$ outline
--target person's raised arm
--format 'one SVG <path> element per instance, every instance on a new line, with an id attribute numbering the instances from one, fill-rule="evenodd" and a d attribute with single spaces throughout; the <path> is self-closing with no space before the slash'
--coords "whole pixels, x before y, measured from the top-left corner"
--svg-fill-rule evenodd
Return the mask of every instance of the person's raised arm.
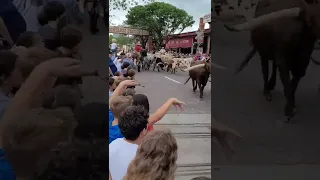
<path id="1" fill-rule="evenodd" d="M 135 86 L 136 84 L 137 83 L 133 80 L 123 80 L 125 81 L 121 81 L 119 85 L 117 87 L 112 94 L 111 98 L 110 96 L 109 99 L 109 103 L 110 101 L 113 97 L 122 95 L 123 91 L 129 86 Z"/>
<path id="2" fill-rule="evenodd" d="M 2 136 L 3 130 L 11 119 L 18 119 L 17 117 L 29 110 L 33 106 L 34 102 L 37 102 L 37 98 L 40 98 L 42 93 L 46 90 L 52 87 L 55 82 L 57 76 L 73 76 L 77 77 L 79 74 L 80 65 L 79 67 L 79 61 L 73 59 L 67 58 L 57 58 L 50 60 L 46 61 L 35 67 L 35 68 L 26 80 L 21 86 L 11 101 L 8 105 L 0 122 L 0 136 Z"/>
<path id="3" fill-rule="evenodd" d="M 151 115 L 148 120 L 149 124 L 153 125 L 155 123 L 162 119 L 168 111 L 171 106 L 172 105 L 176 107 L 177 110 L 179 108 L 182 112 L 183 110 L 183 105 L 187 105 L 185 103 L 175 98 L 171 98 L 165 102 L 161 107 L 156 110 L 156 112 Z"/>

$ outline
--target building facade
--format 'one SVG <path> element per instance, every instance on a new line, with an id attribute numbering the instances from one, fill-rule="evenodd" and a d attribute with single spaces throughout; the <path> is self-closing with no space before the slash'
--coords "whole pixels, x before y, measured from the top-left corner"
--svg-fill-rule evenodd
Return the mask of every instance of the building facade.
<path id="1" fill-rule="evenodd" d="M 206 14 L 205 16 L 200 18 L 199 21 L 199 27 L 198 31 L 189 32 L 185 33 L 177 34 L 166 37 L 164 39 L 163 43 L 165 47 L 165 49 L 175 51 L 181 53 L 191 53 L 195 54 L 198 50 L 204 53 L 209 54 L 211 53 L 210 43 L 211 39 L 211 14 Z M 210 24 L 209 25 L 209 29 L 204 29 L 206 23 Z M 199 38 L 199 34 L 201 34 L 200 36 Z"/>
<path id="2" fill-rule="evenodd" d="M 198 31 L 192 31 L 194 32 L 190 32 L 173 35 L 164 38 L 163 43 L 166 50 L 174 51 L 176 52 L 188 54 L 191 53 L 195 54 L 197 50 L 197 42 L 196 38 L 197 34 L 195 33 Z M 204 42 L 207 42 L 210 36 L 211 31 L 209 30 L 211 29 L 205 29 L 204 32 Z M 203 43 L 203 52 L 207 52 L 208 48 L 207 43 Z"/>

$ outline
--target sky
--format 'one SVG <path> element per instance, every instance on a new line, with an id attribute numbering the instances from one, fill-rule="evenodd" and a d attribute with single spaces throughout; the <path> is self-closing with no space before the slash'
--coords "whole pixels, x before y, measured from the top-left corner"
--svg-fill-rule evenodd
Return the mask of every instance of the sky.
<path id="1" fill-rule="evenodd" d="M 192 27 L 188 27 L 182 32 L 188 32 L 195 31 L 198 29 L 199 23 L 199 18 L 204 16 L 205 15 L 210 13 L 211 9 L 211 0 L 158 0 L 155 1 L 168 3 L 180 9 L 184 9 L 189 15 L 193 16 L 193 18 L 195 22 Z M 115 16 L 110 18 L 113 25 L 121 25 L 124 20 L 126 20 L 125 15 L 126 17 L 127 11 L 113 10 L 110 13 Z M 206 22 L 205 28 L 209 28 L 209 26 Z M 141 0 L 137 0 L 138 2 L 142 2 Z"/>

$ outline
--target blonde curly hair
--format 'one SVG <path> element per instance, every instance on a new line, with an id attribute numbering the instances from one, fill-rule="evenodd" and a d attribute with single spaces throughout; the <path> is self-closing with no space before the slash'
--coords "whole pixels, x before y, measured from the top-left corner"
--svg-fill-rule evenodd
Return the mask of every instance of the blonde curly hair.
<path id="1" fill-rule="evenodd" d="M 173 180 L 175 171 L 177 167 L 176 163 L 178 155 L 177 150 L 178 148 L 177 143 L 175 138 L 170 131 L 158 131 L 154 130 L 147 135 L 143 140 L 137 151 L 137 153 L 135 157 L 130 164 L 128 168 L 127 173 L 123 180 Z"/>

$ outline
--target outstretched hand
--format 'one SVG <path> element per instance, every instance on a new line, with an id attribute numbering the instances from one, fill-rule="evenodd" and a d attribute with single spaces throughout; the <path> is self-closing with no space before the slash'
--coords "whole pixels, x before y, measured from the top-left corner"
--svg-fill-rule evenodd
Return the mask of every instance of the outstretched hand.
<path id="1" fill-rule="evenodd" d="M 172 104 L 175 108 L 176 110 L 181 112 L 184 111 L 184 106 L 186 106 L 186 104 L 178 99 L 176 98 L 171 98 Z"/>
<path id="2" fill-rule="evenodd" d="M 212 128 L 212 133 L 211 131 L 212 137 L 216 138 L 219 144 L 223 150 L 225 154 L 228 158 L 230 158 L 234 155 L 235 151 L 233 146 L 232 143 L 233 140 L 241 139 L 242 137 L 239 133 L 232 129 L 226 126 L 219 123 L 216 123 Z"/>

